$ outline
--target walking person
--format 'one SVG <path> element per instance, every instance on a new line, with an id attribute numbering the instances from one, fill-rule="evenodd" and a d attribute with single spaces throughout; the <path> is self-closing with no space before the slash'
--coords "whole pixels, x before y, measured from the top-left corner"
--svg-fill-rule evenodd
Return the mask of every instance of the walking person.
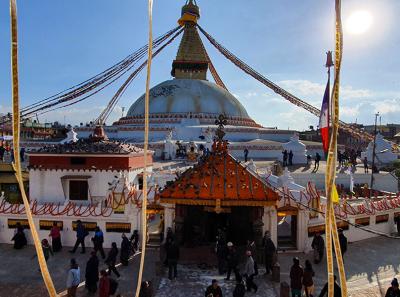
<path id="1" fill-rule="evenodd" d="M 254 266 L 254 261 L 252 257 L 251 251 L 246 251 L 246 257 L 247 255 L 246 261 L 244 267 L 243 273 L 245 277 L 247 290 L 249 293 L 253 288 L 255 293 L 257 292 L 258 288 L 256 284 L 254 282 L 255 271 Z"/>
<path id="2" fill-rule="evenodd" d="M 233 270 L 236 280 L 238 279 L 239 272 L 237 268 L 238 262 L 238 258 L 235 247 L 234 246 L 232 242 L 228 242 L 227 245 L 228 248 L 227 253 L 226 262 L 227 260 L 227 278 L 226 276 L 225 280 L 230 280 L 230 276 Z"/>
<path id="3" fill-rule="evenodd" d="M 246 288 L 243 282 L 242 276 L 239 276 L 237 282 L 236 280 L 236 285 L 233 292 L 233 297 L 245 297 L 246 289 Z"/>
<path id="4" fill-rule="evenodd" d="M 81 254 L 84 254 L 85 252 L 85 238 L 88 234 L 88 232 L 80 220 L 77 221 L 76 230 L 76 241 L 74 246 L 72 250 L 68 252 L 72 253 L 76 253 L 75 252 L 79 245 L 81 245 Z"/>
<path id="5" fill-rule="evenodd" d="M 286 167 L 288 165 L 287 162 L 288 158 L 288 154 L 287 150 L 283 150 L 285 151 L 282 151 L 283 159 L 283 167 Z"/>
<path id="6" fill-rule="evenodd" d="M 288 156 L 289 166 L 292 166 L 293 164 L 293 159 L 294 155 L 292 151 L 293 150 L 290 150 Z"/>
<path id="7" fill-rule="evenodd" d="M 27 245 L 27 241 L 23 226 L 18 222 L 16 223 L 16 227 L 14 231 L 14 235 L 11 240 L 14 241 L 14 249 L 21 249 L 25 246 Z"/>
<path id="8" fill-rule="evenodd" d="M 220 275 L 224 274 L 226 271 L 226 266 L 227 248 L 226 241 L 224 236 L 223 235 L 222 230 L 219 229 L 218 232 L 217 240 L 216 245 L 216 251 L 218 266 L 218 270 Z"/>
<path id="9" fill-rule="evenodd" d="M 314 252 L 314 263 L 317 264 L 321 262 L 323 258 L 325 246 L 324 240 L 321 235 L 321 234 L 317 232 L 315 234 L 311 245 Z"/>
<path id="10" fill-rule="evenodd" d="M 311 261 L 307 260 L 305 262 L 304 274 L 303 275 L 303 281 L 302 281 L 304 288 L 304 290 L 306 297 L 313 297 L 314 295 L 314 283 L 313 278 L 315 275 L 315 273 L 312 267 Z"/>
<path id="11" fill-rule="evenodd" d="M 3 162 L 4 158 L 4 155 L 6 150 L 4 146 L 2 145 L 0 145 L 0 162 Z"/>
<path id="12" fill-rule="evenodd" d="M 42 246 L 42 248 L 45 260 L 47 262 L 50 257 L 51 256 L 49 255 L 54 256 L 54 254 L 52 248 L 49 243 L 47 239 L 43 239 L 41 242 Z"/>
<path id="13" fill-rule="evenodd" d="M 338 163 L 339 167 L 342 167 L 343 161 L 343 156 L 340 150 L 338 150 L 337 155 Z"/>
<path id="14" fill-rule="evenodd" d="M 265 262 L 266 274 L 269 274 L 271 271 L 272 273 L 273 260 L 276 253 L 276 249 L 275 245 L 272 240 L 268 231 L 266 231 L 263 239 L 264 253 L 265 258 Z"/>
<path id="15" fill-rule="evenodd" d="M 25 149 L 26 148 L 22 147 L 20 149 L 20 161 L 23 162 L 25 161 Z"/>
<path id="16" fill-rule="evenodd" d="M 153 292 L 151 284 L 149 281 L 143 281 L 141 284 L 140 292 L 139 293 L 139 297 L 153 297 Z"/>
<path id="17" fill-rule="evenodd" d="M 395 222 L 398 236 L 400 236 L 400 216 L 395 216 L 394 221 Z"/>
<path id="18" fill-rule="evenodd" d="M 300 262 L 298 258 L 296 257 L 294 258 L 293 259 L 293 264 L 290 271 L 290 284 L 292 297 L 301 297 L 302 287 L 302 280 L 304 272 L 302 267 L 300 266 Z"/>
<path id="19" fill-rule="evenodd" d="M 398 282 L 397 278 L 394 278 L 391 283 L 391 288 L 390 286 L 386 292 L 385 297 L 400 297 L 399 283 Z"/>
<path id="20" fill-rule="evenodd" d="M 70 262 L 70 268 L 68 272 L 67 279 L 66 288 L 67 286 L 67 297 L 76 297 L 76 294 L 77 288 L 80 282 L 80 269 L 75 259 L 71 259 Z"/>
<path id="21" fill-rule="evenodd" d="M 164 265 L 168 266 L 168 259 L 167 252 L 169 247 L 173 241 L 174 241 L 175 237 L 174 235 L 171 227 L 168 227 L 167 229 L 167 233 L 165 242 L 164 247 L 165 253 L 166 257 L 165 255 Z"/>
<path id="22" fill-rule="evenodd" d="M 364 157 L 363 161 L 364 169 L 364 173 L 368 173 L 369 172 L 368 169 L 368 161 L 367 157 Z"/>
<path id="23" fill-rule="evenodd" d="M 61 238 L 60 228 L 58 227 L 57 222 L 53 222 L 53 225 L 50 231 L 49 238 L 50 236 L 52 240 L 52 244 L 53 252 L 57 252 L 61 250 L 62 249 Z"/>
<path id="24" fill-rule="evenodd" d="M 96 227 L 94 237 L 91 239 L 94 245 L 94 251 L 97 253 L 99 251 L 101 255 L 102 259 L 105 259 L 105 253 L 103 247 L 104 240 L 104 236 L 102 230 L 98 227 Z"/>
<path id="25" fill-rule="evenodd" d="M 334 275 L 334 297 L 342 297 L 341 290 L 341 288 L 337 282 L 337 277 L 338 276 Z M 328 281 L 324 286 L 320 293 L 319 297 L 327 297 L 328 295 L 328 286 L 329 288 Z"/>
<path id="26" fill-rule="evenodd" d="M 314 162 L 314 168 L 313 170 L 314 172 L 318 171 L 319 167 L 319 163 L 321 159 L 321 157 L 319 153 L 317 152 L 316 151 Z"/>
<path id="27" fill-rule="evenodd" d="M 139 241 L 139 235 L 138 230 L 134 230 L 134 231 L 130 239 L 130 241 L 132 245 L 133 252 L 134 254 L 138 251 Z"/>
<path id="28" fill-rule="evenodd" d="M 257 248 L 254 240 L 252 240 L 248 239 L 247 242 L 246 250 L 251 252 L 252 257 L 254 262 L 254 265 L 255 275 L 258 275 L 258 271 L 257 256 Z"/>
<path id="29" fill-rule="evenodd" d="M 131 246 L 130 242 L 126 236 L 124 232 L 122 235 L 121 249 L 120 254 L 120 260 L 123 266 L 128 266 L 128 263 L 131 250 Z"/>
<path id="30" fill-rule="evenodd" d="M 218 282 L 215 278 L 214 280 L 213 278 L 212 283 L 209 287 L 208 286 L 205 293 L 205 297 L 223 297 L 222 291 L 219 285 L 218 286 Z"/>
<path id="31" fill-rule="evenodd" d="M 246 163 L 248 161 L 248 157 L 249 151 L 246 147 L 244 150 L 244 157 Z"/>
<path id="32" fill-rule="evenodd" d="M 338 230 L 339 236 L 338 234 L 339 241 L 342 257 L 343 261 L 344 259 L 344 254 L 345 254 L 347 250 L 348 242 L 347 238 L 344 234 L 344 232 L 342 228 L 339 228 Z"/>
<path id="33" fill-rule="evenodd" d="M 108 272 L 110 276 L 112 271 L 113 272 L 119 279 L 120 275 L 115 266 L 118 253 L 118 251 L 117 244 L 114 242 L 112 242 L 111 249 L 108 254 L 107 258 L 105 261 L 105 262 L 108 266 L 109 271 Z"/>
<path id="34" fill-rule="evenodd" d="M 164 233 L 165 223 L 164 216 L 162 215 L 160 215 L 160 221 L 158 225 L 158 229 L 160 241 L 160 244 L 162 244 L 164 240 Z"/>
<path id="35" fill-rule="evenodd" d="M 109 297 L 110 295 L 110 280 L 106 271 L 107 270 L 101 270 L 100 274 L 99 291 L 99 297 Z"/>
<path id="36" fill-rule="evenodd" d="M 168 246 L 167 253 L 167 257 L 168 271 L 169 269 L 168 275 L 170 280 L 177 278 L 177 264 L 179 257 L 179 248 L 175 241 L 176 240 L 172 240 Z"/>
<path id="37" fill-rule="evenodd" d="M 99 259 L 98 259 L 96 251 L 92 251 L 91 253 L 91 257 L 89 259 L 86 264 L 85 277 L 85 286 L 87 289 L 89 293 L 95 293 L 97 290 L 97 283 L 99 279 Z"/>

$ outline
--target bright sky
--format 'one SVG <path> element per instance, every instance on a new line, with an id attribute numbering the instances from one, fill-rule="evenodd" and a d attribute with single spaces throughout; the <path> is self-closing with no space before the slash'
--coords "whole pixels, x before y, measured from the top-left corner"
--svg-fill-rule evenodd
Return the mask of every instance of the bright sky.
<path id="1" fill-rule="evenodd" d="M 20 92 L 23 107 L 82 81 L 114 64 L 147 42 L 147 0 L 97 0 L 85 1 L 79 0 L 57 1 L 52 0 L 20 1 L 18 2 L 19 24 Z M 265 76 L 311 104 L 320 107 L 327 77 L 325 67 L 325 52 L 334 48 L 334 0 L 325 1 L 263 0 L 244 1 L 240 0 L 220 1 L 198 0 L 201 12 L 200 24 L 222 44 Z M 347 0 L 342 3 L 343 20 L 345 24 L 353 12 L 360 12 L 348 20 L 351 24 L 366 12 L 368 17 L 361 17 L 362 26 L 369 27 L 362 34 L 363 28 L 345 28 L 344 53 L 341 84 L 341 120 L 371 124 L 377 111 L 382 114 L 382 123 L 399 122 L 400 106 L 400 32 L 400 0 Z M 289 103 L 241 71 L 223 57 L 203 38 L 209 53 L 220 75 L 231 92 L 242 102 L 251 117 L 264 126 L 277 126 L 283 129 L 304 129 L 311 125 L 317 126 L 318 118 Z M 0 1 L 0 112 L 9 110 L 11 97 L 9 40 L 10 36 L 8 1 Z M 75 124 L 95 119 L 123 81 L 86 101 L 69 109 L 42 116 L 41 121 L 57 120 Z M 184 0 L 154 0 L 154 33 L 156 37 L 176 26 Z M 153 61 L 152 86 L 170 78 L 171 65 L 176 53 L 179 39 Z M 122 106 L 127 108 L 143 93 L 145 85 L 143 72 L 122 98 L 113 114 L 113 120 L 120 116 Z"/>

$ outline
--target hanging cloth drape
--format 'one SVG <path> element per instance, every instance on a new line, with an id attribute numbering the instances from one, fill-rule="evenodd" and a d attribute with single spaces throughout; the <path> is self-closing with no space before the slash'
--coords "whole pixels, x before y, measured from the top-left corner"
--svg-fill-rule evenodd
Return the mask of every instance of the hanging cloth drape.
<path id="1" fill-rule="evenodd" d="M 21 172 L 20 153 L 19 155 L 20 147 L 19 143 L 20 137 L 20 120 L 19 97 L 18 65 L 18 45 L 17 22 L 17 9 L 16 0 L 10 0 L 11 31 L 11 56 L 12 78 L 12 102 L 13 116 L 12 120 L 13 140 L 13 151 L 15 163 L 13 164 L 16 176 L 23 201 L 27 217 L 35 247 L 39 264 L 43 279 L 49 294 L 49 296 L 53 297 L 57 296 L 54 285 L 52 280 L 46 263 L 41 245 L 41 242 L 34 223 L 30 207 L 29 201 L 26 195 Z"/>
<path id="2" fill-rule="evenodd" d="M 340 279 L 342 295 L 343 297 L 347 297 L 347 286 L 343 260 L 339 243 L 336 219 L 333 206 L 334 202 L 338 203 L 335 186 L 337 145 L 337 140 L 339 125 L 339 97 L 340 75 L 343 47 L 343 39 L 341 17 L 341 0 L 335 0 L 335 76 L 331 99 L 332 112 L 331 116 L 332 122 L 332 130 L 329 147 L 326 171 L 325 182 L 327 205 L 325 220 L 327 264 L 328 280 L 328 297 L 334 297 L 334 286 L 333 247 L 335 252 Z"/>
<path id="3" fill-rule="evenodd" d="M 150 81 L 151 75 L 152 53 L 152 18 L 153 0 L 148 0 L 148 10 L 149 26 L 148 45 L 148 56 L 147 71 L 146 82 L 145 105 L 145 120 L 144 143 L 144 161 L 143 184 L 143 197 L 141 214 L 142 224 L 142 250 L 138 275 L 136 291 L 135 297 L 139 297 L 144 267 L 146 247 L 147 241 L 147 196 L 148 190 L 147 180 L 148 172 L 147 174 L 148 151 L 149 118 L 149 101 Z"/>

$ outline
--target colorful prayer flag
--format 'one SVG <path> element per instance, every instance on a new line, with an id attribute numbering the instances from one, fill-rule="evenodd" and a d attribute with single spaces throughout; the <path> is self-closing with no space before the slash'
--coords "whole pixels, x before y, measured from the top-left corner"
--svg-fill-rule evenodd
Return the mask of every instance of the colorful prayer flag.
<path id="1" fill-rule="evenodd" d="M 336 185 L 333 185 L 332 192 L 332 202 L 338 204 L 339 202 L 339 197 L 336 187 Z"/>
<path id="2" fill-rule="evenodd" d="M 327 154 L 329 149 L 329 140 L 330 142 L 329 135 L 329 110 L 330 112 L 329 103 L 330 81 L 329 77 L 328 80 L 325 91 L 322 104 L 320 116 L 319 121 L 319 126 L 322 139 L 323 147 L 325 154 Z"/>

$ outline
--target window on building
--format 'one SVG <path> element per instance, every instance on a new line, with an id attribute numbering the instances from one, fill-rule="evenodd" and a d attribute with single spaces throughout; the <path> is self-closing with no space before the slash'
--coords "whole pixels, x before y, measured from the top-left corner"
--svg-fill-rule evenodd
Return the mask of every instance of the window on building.
<path id="1" fill-rule="evenodd" d="M 88 184 L 87 180 L 70 180 L 69 183 L 69 199 L 72 200 L 88 200 Z"/>
<path id="2" fill-rule="evenodd" d="M 70 160 L 71 165 L 85 165 L 86 163 L 86 158 L 82 157 L 71 157 Z"/>
<path id="3" fill-rule="evenodd" d="M 16 203 L 21 203 L 22 201 L 21 192 L 20 194 L 19 185 L 16 183 L 11 183 L 9 184 L 0 184 L 0 190 L 5 193 L 4 194 L 6 201 L 13 204 Z M 0 192 L 0 195 L 1 197 L 1 193 Z"/>

